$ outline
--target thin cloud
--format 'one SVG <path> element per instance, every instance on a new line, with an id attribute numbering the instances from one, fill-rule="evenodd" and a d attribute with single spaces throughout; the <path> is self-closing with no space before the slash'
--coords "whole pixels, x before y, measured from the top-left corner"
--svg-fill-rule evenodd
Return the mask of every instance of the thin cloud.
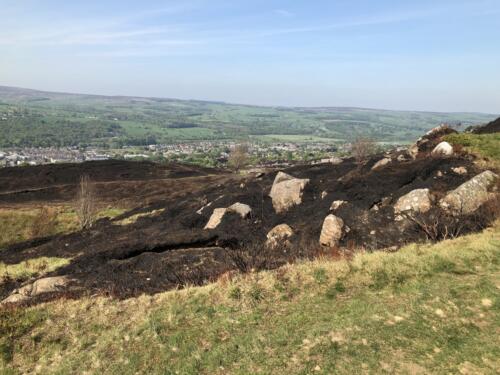
<path id="1" fill-rule="evenodd" d="M 275 9 L 274 12 L 277 15 L 282 17 L 286 17 L 288 18 L 294 16 L 294 13 L 291 12 L 287 10 L 283 9 Z"/>

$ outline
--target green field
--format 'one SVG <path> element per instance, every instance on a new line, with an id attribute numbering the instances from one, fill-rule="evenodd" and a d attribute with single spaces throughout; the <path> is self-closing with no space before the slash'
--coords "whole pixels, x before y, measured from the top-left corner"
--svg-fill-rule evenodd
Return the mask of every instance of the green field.
<path id="1" fill-rule="evenodd" d="M 361 136 L 369 137 L 381 142 L 394 143 L 410 143 L 428 130 L 444 122 L 463 127 L 485 123 L 495 118 L 495 115 L 467 113 L 430 113 L 347 108 L 292 108 L 247 106 L 213 102 L 187 101 L 152 98 L 114 97 L 50 93 L 29 90 L 0 87 L 0 147 L 55 146 L 83 146 L 88 145 L 118 147 L 122 145 L 138 145 L 205 140 L 230 140 L 253 139 L 304 142 L 324 140 L 346 141 Z"/>

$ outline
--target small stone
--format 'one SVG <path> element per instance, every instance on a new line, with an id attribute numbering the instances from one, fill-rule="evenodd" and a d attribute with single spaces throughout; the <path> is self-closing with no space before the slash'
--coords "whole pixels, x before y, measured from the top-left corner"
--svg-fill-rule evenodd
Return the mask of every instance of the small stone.
<path id="1" fill-rule="evenodd" d="M 340 208 L 342 205 L 347 204 L 347 201 L 341 200 L 335 200 L 337 201 L 333 201 L 330 207 L 330 210 L 333 211 L 334 211 Z"/>
<path id="2" fill-rule="evenodd" d="M 376 170 L 381 168 L 387 165 L 392 162 L 391 158 L 383 158 L 373 165 L 372 170 Z"/>
<path id="3" fill-rule="evenodd" d="M 461 166 L 462 167 L 458 167 L 452 168 L 452 170 L 454 173 L 459 175 L 463 175 L 467 174 L 467 169 L 465 167 Z"/>

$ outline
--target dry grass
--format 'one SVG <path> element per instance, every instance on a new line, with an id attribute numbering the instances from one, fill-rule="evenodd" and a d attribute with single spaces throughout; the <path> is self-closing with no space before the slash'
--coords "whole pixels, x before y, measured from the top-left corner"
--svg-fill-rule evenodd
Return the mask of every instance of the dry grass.
<path id="1" fill-rule="evenodd" d="M 72 207 L 64 206 L 50 206 L 52 207 L 32 208 L 4 209 L 0 209 L 0 249 L 13 243 L 24 241 L 34 238 L 48 236 L 61 233 L 69 233 L 79 230 L 79 223 L 77 215 Z M 113 208 L 107 208 L 98 212 L 97 219 L 107 217 L 112 218 L 123 214 L 125 210 Z"/>
<path id="2" fill-rule="evenodd" d="M 165 211 L 165 209 L 158 209 L 148 212 L 135 214 L 125 218 L 121 220 L 114 221 L 113 223 L 117 225 L 127 225 L 135 223 L 138 219 L 145 217 L 153 217 L 158 215 Z"/>
<path id="3" fill-rule="evenodd" d="M 430 245 L 410 245 L 395 253 L 358 253 L 352 261 L 333 261 L 327 258 L 286 266 L 274 271 L 222 277 L 218 283 L 120 301 L 102 297 L 52 302 L 29 308 L 0 311 L 0 352 L 5 372 L 20 373 L 165 374 L 235 374 L 378 373 L 382 370 L 388 373 L 493 373 L 499 368 L 498 323 L 500 316 L 498 293 L 500 282 L 500 222 L 481 233 Z"/>
<path id="4" fill-rule="evenodd" d="M 27 278 L 42 276 L 57 269 L 58 268 L 68 264 L 70 259 L 47 257 L 40 257 L 21 262 L 21 263 L 11 265 L 0 262 L 0 284 L 6 279 L 29 279 Z"/>

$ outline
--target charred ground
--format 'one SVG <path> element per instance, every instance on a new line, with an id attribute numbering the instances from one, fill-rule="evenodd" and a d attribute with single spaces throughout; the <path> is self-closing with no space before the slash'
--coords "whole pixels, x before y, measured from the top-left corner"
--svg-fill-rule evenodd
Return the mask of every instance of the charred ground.
<path id="1" fill-rule="evenodd" d="M 6 169 L 0 172 L 2 204 L 19 205 L 36 202 L 68 200 L 73 196 L 80 175 L 87 174 L 96 182 L 99 199 L 104 202 L 129 202 L 133 208 L 117 218 L 100 220 L 89 230 L 17 244 L 0 251 L 0 261 L 8 265 L 40 257 L 69 258 L 69 264 L 51 272 L 48 276 L 66 275 L 72 279 L 70 287 L 59 295 L 103 294 L 124 297 L 147 293 L 155 293 L 187 284 L 201 284 L 214 279 L 229 271 L 237 270 L 245 272 L 265 268 L 274 268 L 300 258 L 311 258 L 326 251 L 330 254 L 349 254 L 349 249 L 362 248 L 369 250 L 396 248 L 407 243 L 430 239 L 419 223 L 408 219 L 397 221 L 393 206 L 397 199 L 414 189 L 427 188 L 438 198 L 482 171 L 474 164 L 472 155 L 457 153 L 452 157 L 432 157 L 428 154 L 429 142 L 435 144 L 436 139 L 424 141 L 423 152 L 414 159 L 404 151 L 376 155 L 362 163 L 348 158 L 338 165 L 326 164 L 294 166 L 284 170 L 288 175 L 311 180 L 303 192 L 302 203 L 281 214 L 275 213 L 269 193 L 277 171 L 270 171 L 261 175 L 233 175 L 221 171 L 177 165 L 161 166 L 149 163 L 109 162 L 72 165 Z M 349 229 L 340 242 L 339 249 L 321 249 L 318 244 L 322 224 L 334 199 L 348 202 L 336 211 Z M 451 217 L 438 219 L 457 235 L 484 228 L 492 219 L 485 210 L 470 216 L 461 218 L 459 222 Z M 226 214 L 215 230 L 203 230 L 214 208 L 230 206 L 237 201 L 253 208 L 250 217 L 243 219 L 235 214 Z M 287 223 L 295 231 L 289 246 L 270 249 L 265 246 L 266 235 L 275 225 Z M 7 279 L 0 287 L 1 300 L 24 283 L 26 279 Z M 380 169 L 372 170 L 373 165 L 383 157 L 390 157 L 393 162 Z M 422 220 L 434 220 L 440 213 L 432 209 Z M 466 175 L 453 172 L 456 167 L 466 167 Z M 50 294 L 32 300 L 37 301 L 55 296 Z"/>

